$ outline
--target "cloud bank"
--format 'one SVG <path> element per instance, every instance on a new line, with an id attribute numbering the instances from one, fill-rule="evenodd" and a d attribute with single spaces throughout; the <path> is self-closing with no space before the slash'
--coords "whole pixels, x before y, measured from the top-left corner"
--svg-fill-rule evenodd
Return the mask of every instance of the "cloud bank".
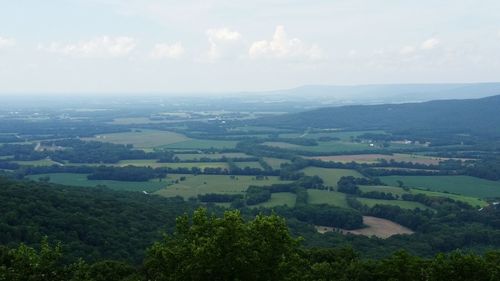
<path id="1" fill-rule="evenodd" d="M 103 36 L 95 38 L 86 41 L 82 41 L 74 43 L 69 43 L 51 42 L 48 46 L 40 45 L 38 49 L 45 51 L 74 57 L 91 58 L 114 58 L 127 56 L 133 51 L 136 46 L 136 42 L 134 38 L 124 36 L 118 37 Z"/>

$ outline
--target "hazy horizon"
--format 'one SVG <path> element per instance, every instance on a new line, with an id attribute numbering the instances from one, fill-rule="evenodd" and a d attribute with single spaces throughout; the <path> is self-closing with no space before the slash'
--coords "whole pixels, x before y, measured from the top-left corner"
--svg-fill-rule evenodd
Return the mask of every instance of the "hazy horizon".
<path id="1" fill-rule="evenodd" d="M 500 70 L 500 19 L 497 15 L 500 5 L 499 1 L 442 1 L 438 3 L 428 1 L 398 3 L 385 1 L 286 1 L 282 0 L 239 2 L 224 0 L 203 1 L 71 0 L 27 1 L 3 1 L 0 16 L 0 94 L 55 93 L 217 93 L 227 93 L 284 90 L 307 85 L 342 85 L 448 83 L 471 83 L 497 81 Z"/>

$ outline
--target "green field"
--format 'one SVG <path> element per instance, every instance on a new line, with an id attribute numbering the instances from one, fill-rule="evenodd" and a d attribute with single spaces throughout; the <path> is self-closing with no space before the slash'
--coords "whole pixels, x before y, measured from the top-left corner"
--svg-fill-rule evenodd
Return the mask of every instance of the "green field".
<path id="1" fill-rule="evenodd" d="M 485 201 L 479 198 L 472 197 L 461 195 L 448 193 L 440 192 L 429 191 L 412 188 L 411 191 L 413 193 L 417 193 L 424 194 L 431 197 L 442 197 L 449 198 L 456 201 L 459 201 L 467 203 L 472 206 L 477 207 L 475 206 L 483 207 L 488 205 L 489 204 Z"/>
<path id="2" fill-rule="evenodd" d="M 348 208 L 350 208 L 349 207 L 346 201 L 346 195 L 343 193 L 332 191 L 313 189 L 309 189 L 307 190 L 308 194 L 308 204 L 326 204 L 339 207 Z"/>
<path id="3" fill-rule="evenodd" d="M 87 138 L 84 140 L 91 140 L 95 141 L 108 142 L 118 144 L 132 144 L 135 148 L 146 149 L 151 148 L 188 141 L 191 139 L 183 135 L 173 132 L 154 130 L 135 130 L 131 132 L 117 133 L 98 135 L 92 138 Z"/>
<path id="4" fill-rule="evenodd" d="M 179 177 L 175 176 L 170 176 L 160 182 L 158 179 L 147 181 L 149 182 L 131 182 L 107 180 L 87 180 L 87 174 L 63 173 L 52 173 L 50 174 L 46 174 L 32 175 L 27 177 L 33 180 L 46 176 L 50 177 L 50 182 L 70 186 L 93 187 L 100 185 L 103 185 L 111 189 L 125 191 L 136 191 L 140 192 L 144 191 L 151 193 L 161 189 L 174 182 Z"/>
<path id="5" fill-rule="evenodd" d="M 206 140 L 196 139 L 187 140 L 168 144 L 162 146 L 163 148 L 174 149 L 232 149 L 236 147 L 237 141 L 219 140 Z"/>
<path id="6" fill-rule="evenodd" d="M 280 169 L 280 165 L 283 164 L 287 163 L 291 163 L 291 161 L 286 159 L 273 158 L 269 157 L 263 157 L 264 161 L 274 169 Z"/>
<path id="7" fill-rule="evenodd" d="M 296 133 L 290 133 L 280 134 L 280 137 L 287 138 L 306 138 L 317 139 L 321 137 L 327 137 L 338 138 L 342 141 L 346 141 L 346 142 L 351 140 L 351 138 L 355 138 L 361 135 L 366 133 L 370 133 L 383 134 L 384 132 L 385 131 L 375 130 L 373 131 L 338 131 L 322 132 L 304 133 L 300 134 Z"/>
<path id="8" fill-rule="evenodd" d="M 380 179 L 385 183 L 391 185 L 397 185 L 397 181 L 399 180 L 403 182 L 405 186 L 414 187 L 422 189 L 428 189 L 432 191 L 444 192 L 448 192 L 472 197 L 483 198 L 500 197 L 500 182 L 496 181 L 492 181 L 468 176 L 387 176 Z"/>
<path id="9" fill-rule="evenodd" d="M 40 159 L 42 160 L 24 161 L 11 161 L 13 162 L 23 166 L 45 166 L 60 165 L 60 163 L 53 161 L 49 159 Z"/>
<path id="10" fill-rule="evenodd" d="M 278 206 L 284 206 L 293 207 L 295 206 L 296 196 L 295 194 L 287 192 L 282 192 L 278 193 L 273 193 L 271 194 L 271 198 L 269 201 L 261 203 L 251 207 L 259 207 L 270 208 Z"/>
<path id="11" fill-rule="evenodd" d="M 451 158 L 443 158 L 427 156 L 423 155 L 411 154 L 400 154 L 397 153 L 393 154 L 386 155 L 380 154 L 368 154 L 346 155 L 324 156 L 320 156 L 310 157 L 311 159 L 315 159 L 325 161 L 329 161 L 347 163 L 351 162 L 364 163 L 379 163 L 383 159 L 389 161 L 393 160 L 399 162 L 409 162 L 422 164 L 429 165 L 437 165 L 441 161 L 449 160 Z"/>
<path id="12" fill-rule="evenodd" d="M 324 185 L 334 187 L 336 188 L 337 184 L 341 177 L 346 176 L 351 176 L 360 178 L 364 177 L 358 172 L 353 170 L 345 169 L 334 169 L 314 167 L 309 167 L 302 170 L 306 175 L 311 176 L 318 176 L 322 178 L 324 182 Z"/>
<path id="13" fill-rule="evenodd" d="M 453 200 L 467 203 L 472 206 L 477 206 L 484 207 L 488 203 L 478 198 L 460 195 L 448 193 L 430 191 L 413 188 L 408 192 L 399 187 L 387 186 L 359 186 L 360 190 L 364 192 L 376 191 L 388 193 L 391 193 L 400 197 L 404 194 L 410 194 L 408 193 L 417 194 L 424 194 L 431 197 L 440 197 L 449 198 Z"/>
<path id="14" fill-rule="evenodd" d="M 252 161 L 254 162 L 234 162 L 234 164 L 240 168 L 244 169 L 246 167 L 253 168 L 262 169 L 262 167 L 259 162 Z"/>
<path id="15" fill-rule="evenodd" d="M 194 153 L 190 153 L 184 154 L 180 153 L 175 155 L 179 160 L 184 161 L 188 161 L 197 160 L 203 158 L 216 159 L 220 159 L 224 157 L 227 158 L 244 158 L 253 157 L 244 153 L 202 153 L 198 154 Z"/>
<path id="16" fill-rule="evenodd" d="M 365 150 L 374 151 L 381 150 L 376 147 L 372 147 L 366 143 L 345 142 L 339 141 L 328 141 L 326 142 L 318 142 L 318 145 L 314 146 L 305 146 L 299 145 L 283 142 L 264 142 L 263 144 L 268 146 L 289 149 L 299 151 L 313 152 L 322 153 L 340 152 L 363 151 L 367 151 Z"/>
<path id="17" fill-rule="evenodd" d="M 360 197 L 356 198 L 363 204 L 367 205 L 368 207 L 372 207 L 378 204 L 381 205 L 387 205 L 398 206 L 404 209 L 414 209 L 419 208 L 423 210 L 427 209 L 431 209 L 430 208 L 420 203 L 416 202 L 409 201 L 395 200 L 383 200 L 379 199 L 363 198 L 358 198 Z"/>
<path id="18" fill-rule="evenodd" d="M 399 187 L 389 186 L 364 186 L 360 185 L 359 188 L 362 192 L 367 192 L 376 191 L 380 192 L 391 193 L 394 195 L 403 196 L 401 195 L 406 194 L 410 193 L 406 191 Z"/>
<path id="19" fill-rule="evenodd" d="M 170 163 L 161 163 L 155 162 L 158 160 L 152 159 L 140 159 L 138 160 L 123 160 L 118 162 L 115 166 L 126 166 L 130 165 L 137 166 L 149 166 L 153 168 L 167 167 L 172 168 L 188 168 L 197 167 L 201 169 L 208 168 L 217 168 L 228 169 L 228 164 L 225 162 L 192 162 Z"/>
<path id="20" fill-rule="evenodd" d="M 280 181 L 278 177 L 270 177 L 266 180 L 257 180 L 252 176 L 235 176 L 233 180 L 229 175 L 186 175 L 186 180 L 170 186 L 164 189 L 157 191 L 156 194 L 167 197 L 181 196 L 185 198 L 195 197 L 200 194 L 214 193 L 223 194 L 243 194 L 250 185 L 262 186 L 275 184 L 278 183 L 287 183 L 284 181 Z"/>

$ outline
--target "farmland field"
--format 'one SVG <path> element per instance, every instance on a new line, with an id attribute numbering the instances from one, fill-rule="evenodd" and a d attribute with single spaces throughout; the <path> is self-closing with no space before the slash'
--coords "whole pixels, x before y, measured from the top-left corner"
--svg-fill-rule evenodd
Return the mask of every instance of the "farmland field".
<path id="1" fill-rule="evenodd" d="M 456 201 L 461 201 L 467 203 L 472 206 L 476 206 L 483 207 L 488 205 L 488 203 L 482 199 L 473 197 L 455 194 L 449 193 L 439 192 L 429 191 L 413 188 L 412 187 L 411 192 L 411 193 L 418 194 L 424 194 L 431 197 L 442 197 L 449 198 Z"/>
<path id="2" fill-rule="evenodd" d="M 273 193 L 271 194 L 271 198 L 269 201 L 261 203 L 251 207 L 259 207 L 270 208 L 278 206 L 282 206 L 286 205 L 289 207 L 293 207 L 295 206 L 296 196 L 295 194 L 287 192 L 282 192 L 278 193 Z"/>
<path id="3" fill-rule="evenodd" d="M 200 194 L 214 193 L 223 194 L 243 194 L 250 185 L 262 186 L 266 185 L 270 185 L 278 183 L 287 183 L 284 181 L 280 181 L 278 177 L 268 177 L 268 179 L 261 180 L 257 180 L 252 176 L 236 176 L 233 178 L 227 175 L 186 175 L 186 180 L 185 180 L 161 190 L 157 191 L 156 194 L 167 197 L 180 196 L 186 198 L 195 197 Z"/>
<path id="4" fill-rule="evenodd" d="M 328 156 L 310 157 L 311 159 L 315 159 L 325 161 L 329 161 L 346 163 L 350 162 L 367 163 L 374 163 L 381 162 L 378 160 L 383 159 L 389 161 L 393 160 L 399 162 L 411 162 L 420 164 L 433 165 L 437 165 L 440 161 L 449 160 L 449 158 L 443 158 L 412 154 L 395 154 L 391 155 L 377 154 L 361 154 L 357 155 L 348 155 Z"/>
<path id="5" fill-rule="evenodd" d="M 179 177 L 175 176 L 169 176 L 161 181 L 161 182 L 157 179 L 146 182 L 128 182 L 124 181 L 102 180 L 87 180 L 87 174 L 63 173 L 52 173 L 50 174 L 41 174 L 28 176 L 29 179 L 36 180 L 42 177 L 50 176 L 50 182 L 64 185 L 86 187 L 94 187 L 100 185 L 106 186 L 111 189 L 125 191 L 136 191 L 140 192 L 145 191 L 150 193 L 159 190 L 172 183 Z"/>
<path id="6" fill-rule="evenodd" d="M 376 191 L 380 192 L 391 193 L 394 195 L 396 195 L 401 196 L 401 195 L 409 193 L 409 192 L 406 191 L 399 187 L 387 186 L 366 186 L 360 185 L 359 188 L 362 192 L 367 192 Z"/>
<path id="7" fill-rule="evenodd" d="M 286 159 L 273 158 L 269 157 L 265 157 L 263 158 L 266 163 L 274 169 L 280 169 L 280 165 L 286 163 L 291 163 L 291 161 Z"/>
<path id="8" fill-rule="evenodd" d="M 53 161 L 49 159 L 41 159 L 41 160 L 23 161 L 11 161 L 13 162 L 23 166 L 45 166 L 60 165 L 60 163 Z"/>
<path id="9" fill-rule="evenodd" d="M 289 149 L 298 151 L 315 152 L 319 153 L 324 152 L 324 153 L 339 152 L 362 151 L 376 151 L 380 149 L 374 147 L 370 147 L 370 145 L 365 143 L 344 142 L 336 141 L 328 141 L 326 142 L 318 142 L 318 145 L 314 146 L 307 146 L 299 145 L 283 142 L 264 142 L 263 144 L 268 146 Z"/>
<path id="10" fill-rule="evenodd" d="M 350 208 L 349 207 L 346 201 L 346 195 L 343 193 L 332 191 L 312 189 L 307 189 L 308 195 L 308 204 L 326 204 L 339 207 L 348 208 Z"/>
<path id="11" fill-rule="evenodd" d="M 259 162 L 254 161 L 252 162 L 234 162 L 234 164 L 240 168 L 244 169 L 246 167 L 253 168 L 262 169 L 262 167 Z"/>
<path id="12" fill-rule="evenodd" d="M 167 167 L 172 168 L 191 168 L 196 167 L 201 169 L 208 168 L 218 168 L 227 169 L 229 165 L 225 162 L 190 162 L 168 163 L 161 163 L 155 162 L 158 160 L 152 159 L 140 159 L 138 160 L 123 160 L 118 162 L 115 166 L 125 166 L 129 165 L 138 166 L 149 166 L 153 168 Z"/>
<path id="13" fill-rule="evenodd" d="M 499 197 L 500 195 L 500 182 L 496 181 L 492 181 L 468 176 L 387 176 L 380 179 L 387 184 L 392 185 L 397 185 L 398 180 L 403 182 L 405 186 L 414 187 L 422 189 L 428 189 L 432 191 L 447 192 L 459 194 L 467 196 L 482 198 Z"/>
<path id="14" fill-rule="evenodd" d="M 359 229 L 353 230 L 339 230 L 341 233 L 368 236 L 368 237 L 375 236 L 380 238 L 385 239 L 397 234 L 413 234 L 413 231 L 403 226 L 386 219 L 379 218 L 367 216 L 363 216 L 363 222 L 367 227 Z M 330 227 L 317 226 L 316 228 L 318 232 L 323 233 L 335 231 L 335 229 Z"/>
<path id="15" fill-rule="evenodd" d="M 359 186 L 360 190 L 364 192 L 376 191 L 388 193 L 391 193 L 400 197 L 404 194 L 424 194 L 431 197 L 438 197 L 449 198 L 453 200 L 458 201 L 464 202 L 469 204 L 472 206 L 477 206 L 484 207 L 488 203 L 478 198 L 466 196 L 455 194 L 440 192 L 429 191 L 415 188 L 411 188 L 409 192 L 404 190 L 400 187 L 386 186 Z"/>
<path id="16" fill-rule="evenodd" d="M 387 205 L 398 206 L 404 209 L 414 209 L 419 208 L 423 210 L 427 209 L 431 209 L 430 208 L 420 203 L 411 201 L 393 200 L 386 200 L 367 198 L 362 198 L 358 197 L 357 199 L 363 204 L 367 205 L 368 207 L 372 207 L 378 204 L 381 205 Z"/>
<path id="17" fill-rule="evenodd" d="M 181 134 L 166 131 L 150 130 L 136 130 L 136 131 L 120 133 L 104 134 L 96 136 L 92 138 L 85 138 L 85 140 L 89 140 L 105 142 L 109 142 L 117 144 L 132 144 L 136 148 L 144 149 L 157 147 L 176 143 L 183 142 L 190 140 L 189 138 Z"/>
<path id="18" fill-rule="evenodd" d="M 188 140 L 175 142 L 161 146 L 161 147 L 171 149 L 212 149 L 210 148 L 217 149 L 233 149 L 236 147 L 237 141 L 227 140 L 209 140 L 193 139 Z"/>
<path id="19" fill-rule="evenodd" d="M 363 176 L 358 172 L 353 170 L 345 169 L 334 169 L 314 167 L 309 167 L 302 170 L 306 175 L 311 176 L 318 176 L 323 179 L 324 185 L 333 187 L 337 187 L 337 183 L 341 177 L 346 176 L 350 176 L 362 178 Z"/>
<path id="20" fill-rule="evenodd" d="M 287 138 L 306 138 L 317 139 L 321 137 L 327 137 L 338 138 L 342 141 L 346 141 L 346 142 L 351 140 L 351 138 L 355 138 L 366 133 L 383 134 L 384 132 L 385 131 L 376 130 L 374 131 L 336 131 L 324 132 L 302 133 L 288 133 L 280 134 L 280 137 Z"/>
<path id="21" fill-rule="evenodd" d="M 198 154 L 194 153 L 188 153 L 184 154 L 180 153 L 175 155 L 178 158 L 182 161 L 186 161 L 199 159 L 203 158 L 216 159 L 221 159 L 222 157 L 231 158 L 240 158 L 253 157 L 244 153 L 202 153 Z"/>

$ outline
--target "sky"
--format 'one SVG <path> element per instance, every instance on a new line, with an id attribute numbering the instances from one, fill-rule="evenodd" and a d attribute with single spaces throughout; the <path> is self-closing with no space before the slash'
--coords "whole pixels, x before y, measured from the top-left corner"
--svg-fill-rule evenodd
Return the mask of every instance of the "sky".
<path id="1" fill-rule="evenodd" d="M 232 0 L 17 0 L 0 0 L 0 92 L 4 95 L 20 93 L 134 93 L 158 92 L 165 93 L 255 91 L 292 88 L 303 85 L 331 85 L 468 82 L 495 82 L 500 80 L 500 0 L 425 0 L 415 1 L 377 0 L 259 0 L 246 1 Z"/>

